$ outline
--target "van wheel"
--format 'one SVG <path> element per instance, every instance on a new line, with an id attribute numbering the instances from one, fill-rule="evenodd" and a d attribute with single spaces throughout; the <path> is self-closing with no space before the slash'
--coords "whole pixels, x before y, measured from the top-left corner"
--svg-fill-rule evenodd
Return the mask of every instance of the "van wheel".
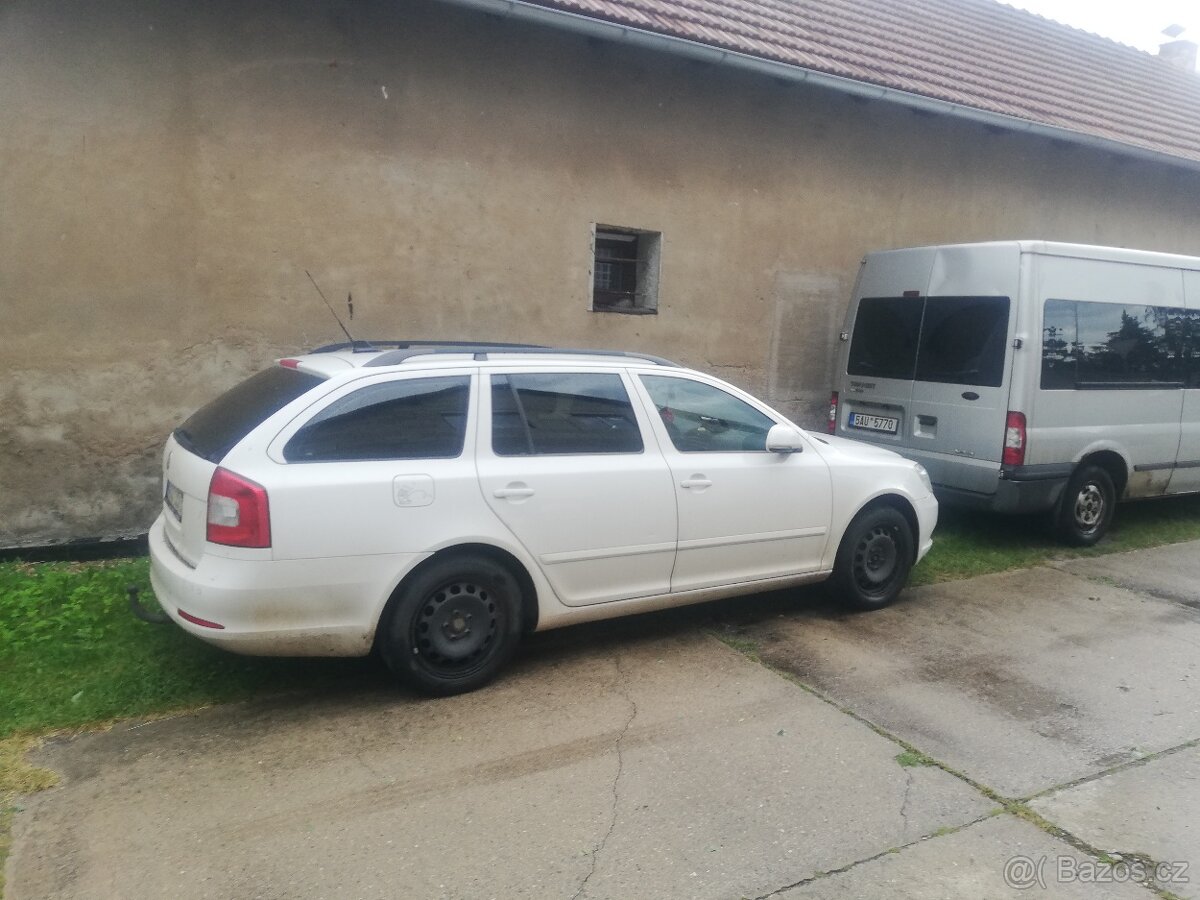
<path id="1" fill-rule="evenodd" d="M 473 691 L 492 680 L 514 651 L 520 635 L 520 586 L 509 570 L 485 556 L 465 555 L 440 559 L 419 572 L 402 589 L 384 626 L 380 644 L 381 654 L 393 674 L 408 685 L 427 694 L 445 696 Z"/>
<path id="2" fill-rule="evenodd" d="M 844 535 L 836 556 L 832 583 L 843 604 L 851 609 L 870 610 L 882 608 L 895 600 L 906 583 L 914 558 L 912 533 L 908 522 L 902 514 L 894 508 L 884 506 L 873 509 L 859 515 L 850 525 Z"/>
<path id="3" fill-rule="evenodd" d="M 1057 515 L 1057 531 L 1062 541 L 1075 546 L 1091 546 L 1097 543 L 1106 533 L 1111 522 L 1115 505 L 1115 490 L 1111 476 L 1105 469 L 1094 465 L 1086 465 L 1077 469 L 1069 480 L 1060 503 Z"/>

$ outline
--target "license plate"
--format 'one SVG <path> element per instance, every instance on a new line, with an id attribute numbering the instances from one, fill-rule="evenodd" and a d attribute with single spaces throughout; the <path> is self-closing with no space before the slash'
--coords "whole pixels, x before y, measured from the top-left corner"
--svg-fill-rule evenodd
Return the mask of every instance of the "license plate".
<path id="1" fill-rule="evenodd" d="M 183 493 L 178 487 L 167 481 L 164 497 L 167 506 L 177 519 L 181 521 L 182 517 Z"/>
<path id="2" fill-rule="evenodd" d="M 852 413 L 849 418 L 849 425 L 854 428 L 896 434 L 898 429 L 898 418 Z"/>

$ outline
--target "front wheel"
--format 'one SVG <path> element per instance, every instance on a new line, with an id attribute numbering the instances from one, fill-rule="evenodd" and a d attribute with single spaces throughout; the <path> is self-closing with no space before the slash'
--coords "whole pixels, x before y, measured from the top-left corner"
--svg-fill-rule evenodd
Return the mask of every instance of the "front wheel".
<path id="1" fill-rule="evenodd" d="M 836 556 L 832 583 L 844 605 L 856 610 L 872 610 L 881 608 L 894 601 L 907 582 L 914 558 L 914 538 L 908 521 L 899 511 L 891 507 L 877 507 L 861 514 L 853 520 L 844 534 Z"/>
<path id="2" fill-rule="evenodd" d="M 384 623 L 379 648 L 388 667 L 400 680 L 427 694 L 446 696 L 471 691 L 491 681 L 513 652 L 521 633 L 519 584 L 507 568 L 483 556 L 465 555 L 438 560 L 416 574 L 402 589 Z"/>
<path id="3" fill-rule="evenodd" d="M 1086 465 L 1077 469 L 1068 482 L 1057 513 L 1056 525 L 1060 538 L 1067 543 L 1076 546 L 1091 546 L 1097 543 L 1106 533 L 1111 522 L 1115 504 L 1115 488 L 1111 477 L 1105 469 L 1094 465 Z"/>

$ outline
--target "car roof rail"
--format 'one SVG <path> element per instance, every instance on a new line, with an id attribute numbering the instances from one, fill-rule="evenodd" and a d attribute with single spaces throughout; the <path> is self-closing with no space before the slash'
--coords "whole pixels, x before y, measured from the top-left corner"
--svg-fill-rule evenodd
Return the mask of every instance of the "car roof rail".
<path id="1" fill-rule="evenodd" d="M 417 345 L 415 341 L 413 346 L 387 351 L 365 363 L 363 367 L 376 367 L 396 365 L 416 356 L 471 353 L 476 361 L 487 361 L 494 355 L 506 354 L 605 357 L 618 357 L 647 362 L 657 365 L 678 368 L 678 364 L 658 356 L 630 351 L 558 348 L 530 345 L 434 342 Z"/>
<path id="2" fill-rule="evenodd" d="M 359 340 L 323 345 L 307 352 L 312 353 L 329 353 L 349 350 L 353 352 L 376 352 L 383 349 L 406 349 L 420 347 L 451 348 L 463 348 L 454 352 L 463 352 L 473 348 L 504 348 L 545 349 L 545 345 L 539 345 L 516 343 L 414 340 Z"/>

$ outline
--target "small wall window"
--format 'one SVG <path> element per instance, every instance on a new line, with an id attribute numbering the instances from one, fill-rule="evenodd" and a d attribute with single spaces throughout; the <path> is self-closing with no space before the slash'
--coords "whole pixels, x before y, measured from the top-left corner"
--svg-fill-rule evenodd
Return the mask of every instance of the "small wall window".
<path id="1" fill-rule="evenodd" d="M 657 309 L 661 233 L 606 225 L 596 224 L 594 228 L 592 286 L 592 311 L 638 314 L 655 314 Z"/>

